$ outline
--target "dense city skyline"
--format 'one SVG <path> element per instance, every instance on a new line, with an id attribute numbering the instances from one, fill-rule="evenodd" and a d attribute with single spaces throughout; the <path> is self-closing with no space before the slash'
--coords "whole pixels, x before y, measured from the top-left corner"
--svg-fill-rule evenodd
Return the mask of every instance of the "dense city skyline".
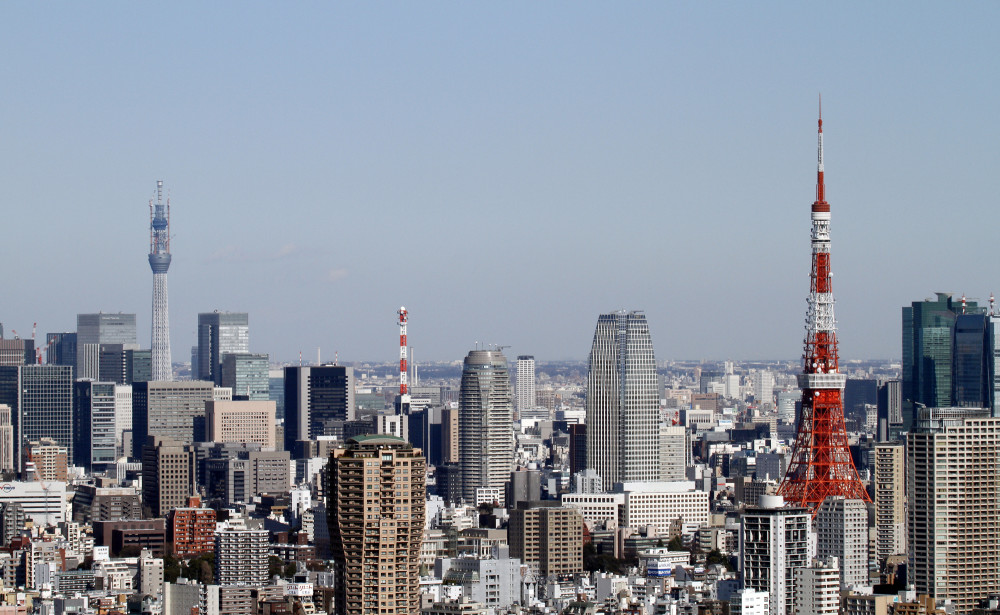
<path id="1" fill-rule="evenodd" d="M 6 204 L 8 285 L 21 291 L 2 316 L 7 330 L 71 331 L 75 314 L 99 311 L 137 313 L 139 340 L 149 340 L 148 202 L 161 178 L 172 197 L 171 342 L 177 362 L 196 341 L 197 314 L 217 309 L 250 313 L 253 351 L 291 362 L 297 355 L 390 361 L 396 354 L 394 314 L 400 304 L 411 309 L 411 342 L 420 360 L 458 360 L 477 344 L 501 343 L 544 360 L 585 359 L 595 316 L 613 309 L 645 309 L 658 358 L 667 359 L 794 358 L 800 355 L 808 272 L 805 263 L 817 92 L 824 92 L 830 201 L 839 212 L 832 233 L 843 358 L 898 358 L 900 308 L 944 290 L 985 302 L 993 288 L 989 176 L 997 166 L 996 85 L 984 76 L 999 44 L 989 30 L 1000 9 L 989 3 L 961 6 L 869 7 L 731 6 L 591 5 L 414 7 L 237 5 L 138 7 L 61 5 L 55 12 L 28 5 L 5 5 L 0 50 L 13 59 L 0 73 L 16 94 L 0 100 L 5 123 L 0 197 Z"/>

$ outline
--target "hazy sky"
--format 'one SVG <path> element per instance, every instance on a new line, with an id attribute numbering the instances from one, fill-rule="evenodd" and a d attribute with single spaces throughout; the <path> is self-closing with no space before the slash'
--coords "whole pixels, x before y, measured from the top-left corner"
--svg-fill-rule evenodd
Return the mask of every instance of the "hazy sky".
<path id="1" fill-rule="evenodd" d="M 814 200 L 817 93 L 823 92 L 828 197 L 833 209 L 833 265 L 842 358 L 884 358 L 900 356 L 900 307 L 940 290 L 985 300 L 1000 289 L 997 268 L 1000 77 L 1000 3 L 493 2 L 254 3 L 8 2 L 0 6 L 0 197 L 3 213 L 1 322 L 20 333 L 74 330 L 77 312 L 137 312 L 141 344 L 148 347 L 152 275 L 147 262 L 149 201 L 160 178 L 171 192 L 173 264 L 168 275 L 173 359 L 188 360 L 199 312 L 217 309 L 250 312 L 251 349 L 281 360 L 316 357 L 384 361 L 399 356 L 395 311 L 403 304 L 411 311 L 410 340 L 418 360 L 460 360 L 476 342 L 510 345 L 507 355 L 534 354 L 539 361 L 586 357 L 599 313 L 621 308 L 646 310 L 658 359 L 795 358 L 801 354 L 809 268 L 809 204 Z"/>

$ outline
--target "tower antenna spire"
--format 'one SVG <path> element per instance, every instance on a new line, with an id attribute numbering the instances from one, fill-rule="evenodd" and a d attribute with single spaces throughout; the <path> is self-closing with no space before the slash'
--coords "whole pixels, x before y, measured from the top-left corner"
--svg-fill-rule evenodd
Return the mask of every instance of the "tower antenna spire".
<path id="1" fill-rule="evenodd" d="M 823 135 L 822 104 L 822 99 L 820 93 L 819 101 L 818 124 L 818 142 L 817 161 L 818 159 L 817 175 L 816 204 L 826 204 L 825 195 L 824 164 Z"/>

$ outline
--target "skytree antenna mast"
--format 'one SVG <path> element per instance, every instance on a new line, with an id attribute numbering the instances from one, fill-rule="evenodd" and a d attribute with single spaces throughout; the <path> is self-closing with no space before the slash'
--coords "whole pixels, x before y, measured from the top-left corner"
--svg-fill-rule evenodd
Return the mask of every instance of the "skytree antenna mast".
<path id="1" fill-rule="evenodd" d="M 825 197 L 822 120 L 820 111 L 818 126 L 817 200 L 811 206 L 812 236 L 811 286 L 807 304 L 804 368 L 798 379 L 803 396 L 797 436 L 793 448 L 792 458 L 778 493 L 790 502 L 808 508 L 814 515 L 828 495 L 870 501 L 851 458 L 845 423 L 842 395 L 847 377 L 840 373 L 835 321 L 830 254 L 830 206 Z"/>
<path id="2" fill-rule="evenodd" d="M 157 181 L 156 203 L 150 200 L 150 251 L 148 258 L 154 277 L 152 305 L 151 353 L 152 357 L 151 376 L 154 381 L 172 381 L 171 353 L 170 348 L 167 285 L 167 272 L 171 262 L 169 230 L 169 197 L 165 206 L 162 198 L 163 182 Z"/>

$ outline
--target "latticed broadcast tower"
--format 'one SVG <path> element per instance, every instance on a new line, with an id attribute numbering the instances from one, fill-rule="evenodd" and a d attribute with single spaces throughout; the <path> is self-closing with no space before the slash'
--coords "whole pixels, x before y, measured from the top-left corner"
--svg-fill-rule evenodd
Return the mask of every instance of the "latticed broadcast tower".
<path id="1" fill-rule="evenodd" d="M 808 301 L 803 374 L 798 377 L 803 396 L 797 435 L 790 464 L 778 493 L 794 505 L 806 507 L 815 515 L 823 501 L 830 495 L 870 501 L 851 458 L 846 430 L 842 398 L 847 376 L 839 372 L 839 358 L 834 313 L 830 251 L 830 206 L 825 197 L 822 118 L 820 113 L 818 138 L 817 197 L 811 208 L 812 231 L 811 236 L 812 253 L 811 286 Z"/>
<path id="2" fill-rule="evenodd" d="M 151 376 L 153 381 L 172 381 L 171 355 L 170 346 L 167 285 L 167 272 L 171 262 L 171 256 L 169 246 L 169 198 L 165 205 L 162 198 L 163 182 L 157 181 L 156 203 L 150 200 L 150 251 L 148 258 L 154 277 L 152 305 L 151 352 L 152 357 Z"/>

